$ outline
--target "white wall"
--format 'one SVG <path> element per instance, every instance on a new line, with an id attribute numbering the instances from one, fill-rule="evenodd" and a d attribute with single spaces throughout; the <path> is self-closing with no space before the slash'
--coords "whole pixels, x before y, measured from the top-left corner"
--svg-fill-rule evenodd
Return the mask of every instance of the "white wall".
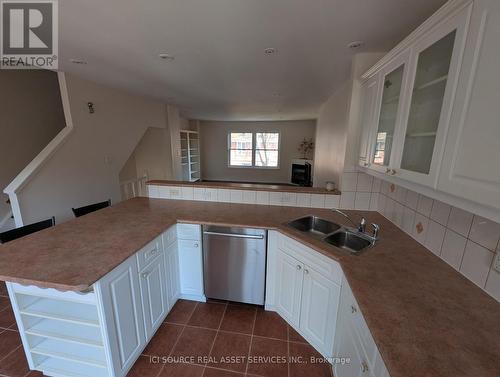
<path id="1" fill-rule="evenodd" d="M 62 145 L 55 153 L 18 193 L 21 213 L 25 224 L 55 215 L 57 223 L 72 218 L 71 208 L 111 198 L 114 203 L 120 200 L 119 173 L 145 131 L 149 127 L 165 127 L 166 117 L 165 104 L 143 97 L 133 95 L 72 76 L 66 76 L 71 115 L 73 119 L 74 129 Z M 86 106 L 89 101 L 94 102 L 95 114 L 90 114 Z"/>
<path id="2" fill-rule="evenodd" d="M 57 75 L 55 72 L 36 70 L 0 70 L 0 102 L 1 106 L 0 135 L 0 193 L 41 150 L 65 127 L 65 122 Z M 5 203 L 7 196 L 0 194 L 0 221 L 10 213 L 10 206 Z"/>
<path id="3" fill-rule="evenodd" d="M 200 121 L 201 154 L 202 162 L 202 179 L 231 181 L 252 182 L 289 183 L 291 176 L 291 159 L 302 157 L 297 149 L 300 142 L 305 138 L 314 140 L 316 126 L 314 120 L 303 120 L 301 121 L 239 122 L 207 121 Z M 241 168 L 228 168 L 227 136 L 230 131 L 249 131 L 253 132 L 262 131 L 279 131 L 281 135 L 280 169 Z"/>
<path id="4" fill-rule="evenodd" d="M 360 77 L 367 69 L 378 61 L 385 54 L 381 53 L 362 53 L 354 55 L 351 70 L 351 77 L 340 86 L 336 90 L 321 107 L 318 115 L 316 137 L 314 180 L 314 186 L 323 188 L 327 181 L 334 181 L 337 187 L 341 188 L 341 180 L 343 171 L 352 171 L 357 165 L 359 154 L 360 122 L 359 118 L 360 106 Z"/>

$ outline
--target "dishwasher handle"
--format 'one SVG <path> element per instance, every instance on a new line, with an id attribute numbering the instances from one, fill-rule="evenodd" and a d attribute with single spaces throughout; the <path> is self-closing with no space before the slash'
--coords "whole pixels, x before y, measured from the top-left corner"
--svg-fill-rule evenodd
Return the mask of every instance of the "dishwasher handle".
<path id="1" fill-rule="evenodd" d="M 252 239 L 264 239 L 264 235 L 249 235 L 245 234 L 227 233 L 209 231 L 205 231 L 202 233 L 209 235 L 213 235 L 227 237 L 239 238 Z"/>

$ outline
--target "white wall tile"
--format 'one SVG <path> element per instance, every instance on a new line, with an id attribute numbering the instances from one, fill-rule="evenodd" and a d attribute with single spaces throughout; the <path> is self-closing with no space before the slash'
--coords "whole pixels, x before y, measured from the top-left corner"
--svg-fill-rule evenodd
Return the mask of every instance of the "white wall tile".
<path id="1" fill-rule="evenodd" d="M 283 194 L 282 192 L 282 205 L 287 206 L 296 206 L 297 204 L 297 194 L 295 193 L 284 192 Z"/>
<path id="2" fill-rule="evenodd" d="M 231 203 L 242 203 L 243 201 L 243 190 L 230 190 L 230 197 Z"/>
<path id="3" fill-rule="evenodd" d="M 346 172 L 342 174 L 341 187 L 341 191 L 356 191 L 358 173 L 348 172 Z"/>
<path id="4" fill-rule="evenodd" d="M 485 285 L 493 258 L 493 253 L 485 248 L 469 240 L 467 243 L 462 263 L 460 270 L 462 274 L 479 286 L 483 288 Z"/>
<path id="5" fill-rule="evenodd" d="M 357 192 L 355 196 L 355 200 L 354 209 L 359 210 L 369 210 L 370 208 L 370 203 L 371 193 L 369 192 Z"/>
<path id="6" fill-rule="evenodd" d="M 373 177 L 370 175 L 363 173 L 359 173 L 358 176 L 356 190 L 358 192 L 370 192 L 372 191 Z"/>
<path id="7" fill-rule="evenodd" d="M 205 191 L 204 195 L 204 199 L 207 201 L 217 201 L 218 190 L 215 188 L 206 188 Z"/>
<path id="8" fill-rule="evenodd" d="M 196 200 L 201 200 L 199 201 L 205 200 L 204 196 L 205 192 L 205 189 L 203 188 L 194 188 L 193 199 Z"/>
<path id="9" fill-rule="evenodd" d="M 340 200 L 340 208 L 343 209 L 354 209 L 356 192 L 342 192 Z"/>
<path id="10" fill-rule="evenodd" d="M 325 195 L 321 194 L 311 194 L 311 207 L 314 208 L 324 208 L 325 206 Z"/>
<path id="11" fill-rule="evenodd" d="M 227 189 L 218 189 L 217 194 L 217 200 L 220 202 L 225 202 L 227 203 L 231 201 L 231 190 Z"/>
<path id="12" fill-rule="evenodd" d="M 325 208 L 330 209 L 338 209 L 340 206 L 340 201 L 341 195 L 332 195 L 328 194 L 326 195 L 325 196 Z"/>
<path id="13" fill-rule="evenodd" d="M 159 186 L 158 189 L 158 197 L 162 199 L 170 199 L 170 187 L 168 186 Z"/>
<path id="14" fill-rule="evenodd" d="M 435 200 L 434 200 L 430 216 L 431 219 L 445 226 L 447 225 L 449 217 L 451 210 L 451 206 L 442 202 Z"/>
<path id="15" fill-rule="evenodd" d="M 469 236 L 469 239 L 492 251 L 496 250 L 497 245 L 500 237 L 500 224 L 494 222 L 479 216 L 474 216 Z"/>
<path id="16" fill-rule="evenodd" d="M 418 203 L 417 207 L 417 211 L 425 216 L 429 217 L 432 209 L 433 201 L 433 200 L 423 195 L 419 195 Z"/>
<path id="17" fill-rule="evenodd" d="M 170 189 L 169 193 L 170 199 L 177 200 L 181 199 L 182 195 L 182 191 L 181 187 L 170 187 Z"/>
<path id="18" fill-rule="evenodd" d="M 193 200 L 194 196 L 194 188 L 192 187 L 183 186 L 181 189 L 181 198 L 184 200 Z"/>
<path id="19" fill-rule="evenodd" d="M 496 300 L 500 302 L 500 273 L 491 268 L 486 284 L 485 289 L 489 294 L 493 296 Z"/>
<path id="20" fill-rule="evenodd" d="M 439 256 L 441 254 L 441 250 L 444 239 L 446 228 L 442 225 L 436 222 L 431 220 L 428 225 L 427 238 L 426 236 L 425 246 L 435 254 Z"/>
<path id="21" fill-rule="evenodd" d="M 394 222 L 398 227 L 402 228 L 404 212 L 404 208 L 405 208 L 401 203 L 395 202 L 394 209 Z"/>
<path id="22" fill-rule="evenodd" d="M 272 205 L 277 205 L 281 206 L 282 204 L 282 193 L 280 192 L 270 192 L 269 200 L 269 204 Z"/>
<path id="23" fill-rule="evenodd" d="M 148 196 L 151 198 L 159 198 L 159 186 L 151 185 L 149 185 L 148 188 Z"/>
<path id="24" fill-rule="evenodd" d="M 270 193 L 266 191 L 257 191 L 256 196 L 256 204 L 265 205 L 269 205 L 269 195 Z"/>
<path id="25" fill-rule="evenodd" d="M 415 218 L 412 235 L 420 244 L 424 245 L 427 237 L 428 228 L 429 222 L 429 218 L 418 213 L 416 213 Z"/>
<path id="26" fill-rule="evenodd" d="M 242 203 L 249 204 L 255 204 L 256 202 L 256 192 L 251 190 L 242 190 L 243 194 L 242 201 Z"/>
<path id="27" fill-rule="evenodd" d="M 402 187 L 398 186 L 397 185 L 396 192 L 396 201 L 402 204 L 405 204 L 407 192 L 408 190 Z"/>
<path id="28" fill-rule="evenodd" d="M 296 202 L 298 207 L 311 207 L 311 194 L 305 193 L 301 193 L 297 194 L 297 202 Z"/>
<path id="29" fill-rule="evenodd" d="M 394 220 L 394 213 L 395 201 L 392 199 L 388 197 L 386 199 L 384 211 L 383 215 L 392 221 Z"/>
<path id="30" fill-rule="evenodd" d="M 389 195 L 390 187 L 391 184 L 387 181 L 382 181 L 381 187 L 381 191 L 384 195 L 388 196 Z"/>
<path id="31" fill-rule="evenodd" d="M 460 235 L 448 229 L 447 229 L 445 233 L 441 254 L 441 258 L 453 267 L 458 270 L 461 264 L 462 259 L 467 241 L 467 239 Z"/>
<path id="32" fill-rule="evenodd" d="M 382 181 L 378 178 L 375 178 L 374 176 L 373 181 L 372 188 L 372 192 L 379 193 L 381 189 L 381 185 Z"/>
<path id="33" fill-rule="evenodd" d="M 414 210 L 416 210 L 418 205 L 418 202 L 419 194 L 410 190 L 407 190 L 406 201 L 405 199 L 406 206 Z"/>
<path id="34" fill-rule="evenodd" d="M 373 211 L 378 211 L 379 205 L 378 206 L 379 200 L 379 196 L 381 195 L 377 192 L 372 192 L 374 193 L 371 193 L 370 201 L 370 205 L 369 209 Z"/>
<path id="35" fill-rule="evenodd" d="M 415 220 L 416 212 L 410 208 L 406 207 L 404 209 L 403 216 L 402 229 L 407 233 L 411 235 L 413 234 L 413 227 Z"/>
<path id="36" fill-rule="evenodd" d="M 447 227 L 451 229 L 465 237 L 468 237 L 469 233 L 472 223 L 473 218 L 473 214 L 464 210 L 454 207 L 451 210 L 448 222 Z"/>
<path id="37" fill-rule="evenodd" d="M 384 194 L 380 193 L 379 192 L 378 205 L 378 212 L 379 212 L 385 216 L 384 214 L 385 212 L 385 207 L 387 199 L 387 198 Z"/>

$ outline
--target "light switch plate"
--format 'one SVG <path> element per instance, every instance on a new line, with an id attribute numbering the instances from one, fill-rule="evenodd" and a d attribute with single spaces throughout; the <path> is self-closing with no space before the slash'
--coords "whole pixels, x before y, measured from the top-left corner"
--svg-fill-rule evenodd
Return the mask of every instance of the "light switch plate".
<path id="1" fill-rule="evenodd" d="M 496 271 L 500 273 L 500 250 L 497 250 L 494 258 L 495 258 L 493 266 Z"/>

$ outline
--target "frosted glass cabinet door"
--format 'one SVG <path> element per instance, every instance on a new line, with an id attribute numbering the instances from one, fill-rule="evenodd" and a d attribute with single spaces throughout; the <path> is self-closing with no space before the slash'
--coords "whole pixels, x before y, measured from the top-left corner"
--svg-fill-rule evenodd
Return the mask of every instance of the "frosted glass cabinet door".
<path id="1" fill-rule="evenodd" d="M 405 74 L 405 68 L 406 64 L 398 59 L 393 62 L 394 66 L 388 67 L 385 76 L 383 75 L 382 95 L 379 104 L 379 109 L 378 124 L 376 132 L 372 141 L 374 144 L 371 161 L 371 168 L 385 172 L 387 167 L 391 166 L 391 157 L 393 154 L 395 135 L 399 121 L 401 109 L 401 97 Z"/>
<path id="2" fill-rule="evenodd" d="M 424 50 L 420 52 L 418 56 L 417 65 L 405 138 L 401 164 L 402 169 L 429 175 L 437 132 L 440 121 L 443 104 L 456 33 L 453 31 Z"/>

